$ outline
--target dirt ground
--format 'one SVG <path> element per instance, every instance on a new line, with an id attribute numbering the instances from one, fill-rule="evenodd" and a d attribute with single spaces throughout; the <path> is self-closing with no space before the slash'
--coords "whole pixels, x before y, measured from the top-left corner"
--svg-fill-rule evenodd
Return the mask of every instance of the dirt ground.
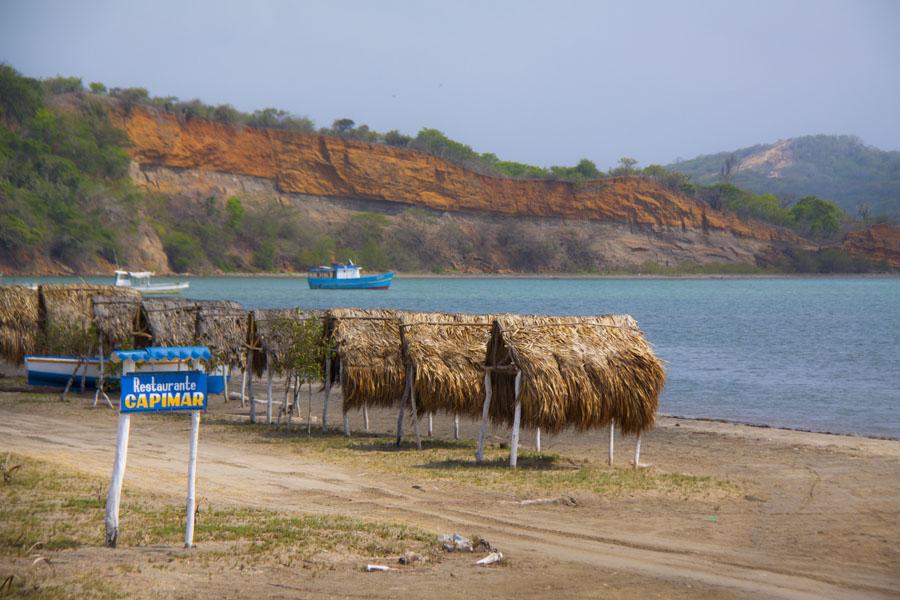
<path id="1" fill-rule="evenodd" d="M 603 494 L 581 488 L 565 491 L 566 502 L 527 503 L 543 495 L 424 477 L 428 464 L 395 471 L 374 471 L 359 445 L 360 460 L 330 460 L 326 454 L 309 452 L 302 443 L 263 442 L 251 429 L 222 424 L 245 421 L 248 409 L 216 397 L 200 432 L 198 496 L 213 505 L 262 508 L 288 513 L 327 513 L 404 523 L 433 532 L 483 536 L 504 552 L 505 562 L 495 567 L 474 567 L 474 555 L 448 554 L 438 562 L 382 573 L 367 573 L 358 561 L 335 561 L 330 568 L 308 572 L 275 564 L 247 569 L 237 561 L 187 562 L 163 571 L 144 569 L 115 582 L 130 596 L 157 597 L 445 598 L 450 597 L 505 598 L 575 597 L 580 598 L 876 598 L 900 596 L 900 441 L 809 433 L 662 417 L 656 430 L 644 436 L 641 460 L 655 473 L 709 476 L 738 490 L 680 495 L 639 490 Z M 108 479 L 114 456 L 116 413 L 108 409 L 91 409 L 87 395 L 62 404 L 50 397 L 0 392 L 0 452 L 11 451 Z M 133 416 L 125 488 L 184 495 L 189 418 Z M 191 551 L 163 546 L 83 547 L 60 552 L 55 564 L 88 573 L 97 565 L 167 562 L 182 552 L 205 552 L 201 522 L 197 532 L 198 547 Z M 604 462 L 609 434 L 600 432 L 543 437 L 543 450 L 573 461 Z M 396 425 L 396 412 L 372 410 L 370 430 L 389 434 Z M 616 469 L 628 469 L 634 446 L 632 438 L 617 438 Z M 451 418 L 435 415 L 435 437 L 450 438 Z M 463 420 L 461 434 L 474 446 L 477 424 Z M 508 432 L 495 428 L 490 437 L 495 445 L 508 440 Z M 523 449 L 533 444 L 533 432 L 523 433 Z M 354 430 L 362 430 L 361 415 L 352 415 Z M 333 410 L 334 428 L 340 421 L 339 400 Z M 314 398 L 313 414 L 321 415 L 320 397 Z"/>

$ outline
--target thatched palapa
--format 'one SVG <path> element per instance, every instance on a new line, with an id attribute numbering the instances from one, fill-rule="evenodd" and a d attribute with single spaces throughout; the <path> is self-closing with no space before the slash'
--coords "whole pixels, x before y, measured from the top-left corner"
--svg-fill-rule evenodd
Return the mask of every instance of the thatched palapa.
<path id="1" fill-rule="evenodd" d="M 196 344 L 196 324 L 198 305 L 196 301 L 182 298 L 144 298 L 141 304 L 141 310 L 139 322 L 139 330 L 136 335 L 136 346 L 140 347 L 151 346 L 190 346 Z"/>
<path id="2" fill-rule="evenodd" d="M 239 303 L 231 301 L 198 301 L 196 336 L 198 344 L 208 346 L 213 356 L 212 362 L 228 366 L 244 366 L 248 330 L 248 314 Z"/>
<path id="3" fill-rule="evenodd" d="M 101 338 L 103 348 L 107 351 L 122 348 L 132 347 L 134 335 L 139 323 L 141 303 L 141 297 L 139 292 L 132 290 L 127 290 L 133 293 L 94 296 L 92 300 L 93 321 Z"/>
<path id="4" fill-rule="evenodd" d="M 485 350 L 491 335 L 493 316 L 434 313 L 411 313 L 401 316 L 401 335 L 404 361 L 407 367 L 412 367 L 414 374 L 413 385 L 419 412 L 434 412 L 443 411 L 477 418 L 481 416 L 481 407 L 484 397 L 484 374 L 483 365 Z"/>
<path id="5" fill-rule="evenodd" d="M 402 313 L 391 310 L 332 309 L 326 312 L 326 334 L 333 341 L 334 347 L 332 370 L 332 378 L 340 373 L 344 402 L 344 410 L 371 405 L 387 407 L 393 406 L 401 399 L 406 382 L 405 368 L 402 359 L 398 316 Z"/>
<path id="6" fill-rule="evenodd" d="M 39 319 L 41 326 L 41 352 L 78 356 L 86 356 L 98 350 L 97 340 L 93 336 L 92 327 L 94 323 L 93 300 L 94 296 L 107 296 L 126 297 L 136 295 L 135 291 L 107 285 L 79 284 L 49 284 L 39 286 Z"/>
<path id="7" fill-rule="evenodd" d="M 305 311 L 298 308 L 291 309 L 266 309 L 256 310 L 252 312 L 248 334 L 248 346 L 253 349 L 253 369 L 259 376 L 269 367 L 273 372 L 282 373 L 288 369 L 285 361 L 292 342 L 290 328 L 284 326 L 285 321 L 305 321 L 311 319 L 323 319 L 324 315 L 323 311 Z"/>
<path id="8" fill-rule="evenodd" d="M 14 285 L 0 286 L 0 353 L 3 359 L 14 364 L 21 364 L 26 355 L 32 354 L 36 351 L 39 332 L 39 304 L 38 291 L 24 286 Z"/>
<path id="9" fill-rule="evenodd" d="M 570 427 L 582 430 L 605 427 L 614 421 L 623 433 L 638 433 L 650 429 L 655 423 L 659 397 L 665 381 L 665 370 L 631 316 L 610 315 L 597 317 L 532 317 L 506 316 L 495 320 L 485 362 L 491 368 L 492 396 L 490 415 L 495 422 L 512 424 L 515 402 L 515 371 L 521 371 L 521 390 L 522 422 L 524 426 L 554 432 Z"/>

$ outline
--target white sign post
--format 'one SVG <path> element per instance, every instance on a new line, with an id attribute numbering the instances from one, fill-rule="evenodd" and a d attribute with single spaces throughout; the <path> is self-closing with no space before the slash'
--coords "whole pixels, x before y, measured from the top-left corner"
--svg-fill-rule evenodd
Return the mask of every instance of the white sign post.
<path id="1" fill-rule="evenodd" d="M 177 356 L 179 372 L 137 372 L 135 357 L 143 352 L 128 352 L 123 360 L 122 386 L 114 467 L 107 499 L 105 521 L 107 546 L 116 547 L 118 539 L 119 510 L 126 463 L 130 429 L 131 412 L 166 412 L 191 411 L 191 433 L 188 460 L 188 477 L 186 509 L 185 548 L 192 548 L 196 506 L 195 494 L 197 454 L 201 411 L 207 408 L 207 389 L 206 374 L 201 372 L 200 362 L 194 357 L 198 349 L 165 348 L 166 354 Z M 178 355 L 178 350 L 185 350 L 192 359 L 193 372 L 180 372 L 182 357 Z M 147 358 L 142 357 L 136 360 L 151 361 L 155 360 L 150 352 L 157 349 L 149 348 Z M 205 354 L 208 358 L 208 350 L 204 348 Z"/>

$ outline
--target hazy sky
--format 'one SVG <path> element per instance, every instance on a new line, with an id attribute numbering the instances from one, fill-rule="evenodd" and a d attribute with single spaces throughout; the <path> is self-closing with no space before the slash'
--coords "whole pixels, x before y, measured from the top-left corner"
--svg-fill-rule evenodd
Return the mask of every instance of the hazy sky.
<path id="1" fill-rule="evenodd" d="M 541 164 L 570 164 L 586 156 L 604 169 L 626 154 L 647 165 L 811 133 L 849 133 L 883 149 L 900 149 L 900 0 L 577 2 L 484 1 L 252 2 L 168 0 L 124 1 L 0 0 L 0 58 L 28 76 L 74 75 L 112 87 L 142 86 L 155 95 L 231 104 L 244 111 L 273 106 L 311 117 L 320 127 L 345 116 L 383 132 L 395 128 L 412 135 L 422 127 L 434 127 L 480 151 L 491 151 L 503 158 Z"/>

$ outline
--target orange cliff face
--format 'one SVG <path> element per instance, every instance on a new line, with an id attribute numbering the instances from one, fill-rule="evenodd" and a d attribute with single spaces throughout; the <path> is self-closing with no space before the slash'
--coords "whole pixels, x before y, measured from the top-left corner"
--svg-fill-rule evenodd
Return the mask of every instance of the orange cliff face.
<path id="1" fill-rule="evenodd" d="M 852 232 L 847 235 L 842 245 L 842 249 L 849 253 L 861 256 L 877 262 L 883 262 L 894 269 L 900 269 L 900 227 L 889 224 L 877 224 L 866 230 Z"/>
<path id="2" fill-rule="evenodd" d="M 229 125 L 197 119 L 181 122 L 169 114 L 136 106 L 130 112 L 112 111 L 113 122 L 127 132 L 132 142 L 131 155 L 140 164 L 207 170 L 273 179 L 279 191 L 321 196 L 383 200 L 449 211 L 470 211 L 522 216 L 575 218 L 665 228 L 717 230 L 763 241 L 800 241 L 793 234 L 758 223 L 750 223 L 714 210 L 699 201 L 671 191 L 652 180 L 634 177 L 618 177 L 576 184 L 556 181 L 504 179 L 482 175 L 426 153 L 332 137 Z"/>

